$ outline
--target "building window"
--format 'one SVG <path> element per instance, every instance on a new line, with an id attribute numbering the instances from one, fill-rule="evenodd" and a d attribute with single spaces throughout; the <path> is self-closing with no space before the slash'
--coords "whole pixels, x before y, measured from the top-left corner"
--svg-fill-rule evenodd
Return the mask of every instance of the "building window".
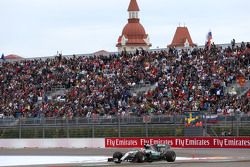
<path id="1" fill-rule="evenodd" d="M 129 18 L 138 18 L 138 12 L 129 12 Z"/>
<path id="2" fill-rule="evenodd" d="M 133 12 L 132 14 L 132 18 L 135 18 L 135 13 Z"/>

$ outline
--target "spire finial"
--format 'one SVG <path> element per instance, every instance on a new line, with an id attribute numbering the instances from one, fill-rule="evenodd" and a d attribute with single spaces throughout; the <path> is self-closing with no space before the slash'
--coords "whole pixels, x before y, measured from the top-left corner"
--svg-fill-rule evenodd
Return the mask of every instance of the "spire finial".
<path id="1" fill-rule="evenodd" d="M 130 0 L 130 5 L 129 3 L 128 11 L 140 11 L 139 7 L 136 0 Z"/>

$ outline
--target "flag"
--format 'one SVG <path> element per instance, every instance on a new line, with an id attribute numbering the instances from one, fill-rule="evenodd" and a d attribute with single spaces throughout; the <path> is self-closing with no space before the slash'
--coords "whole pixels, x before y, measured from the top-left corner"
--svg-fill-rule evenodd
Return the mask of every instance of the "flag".
<path id="1" fill-rule="evenodd" d="M 4 54 L 2 54 L 1 59 L 4 60 Z"/>
<path id="2" fill-rule="evenodd" d="M 211 48 L 212 40 L 212 32 L 210 30 L 207 35 L 207 39 L 206 43 L 209 49 Z"/>

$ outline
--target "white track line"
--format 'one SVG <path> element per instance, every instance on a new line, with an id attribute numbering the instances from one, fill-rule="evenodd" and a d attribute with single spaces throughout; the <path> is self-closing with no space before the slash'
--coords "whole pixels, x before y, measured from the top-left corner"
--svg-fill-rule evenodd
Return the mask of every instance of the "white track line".
<path id="1" fill-rule="evenodd" d="M 104 156 L 0 156 L 0 166 L 21 166 L 30 165 L 28 166 L 35 165 L 39 165 L 56 164 L 61 165 L 59 164 L 64 164 L 83 163 L 102 163 L 107 162 L 108 157 Z"/>
<path id="2" fill-rule="evenodd" d="M 0 156 L 0 167 L 3 166 L 21 166 L 30 165 L 28 166 L 35 165 L 45 165 L 52 164 L 56 165 L 65 164 L 84 164 L 107 163 L 107 161 L 109 157 L 105 156 Z M 179 161 L 190 161 L 209 160 L 214 160 L 216 161 L 227 160 L 230 158 L 226 157 L 177 157 L 176 160 Z"/>

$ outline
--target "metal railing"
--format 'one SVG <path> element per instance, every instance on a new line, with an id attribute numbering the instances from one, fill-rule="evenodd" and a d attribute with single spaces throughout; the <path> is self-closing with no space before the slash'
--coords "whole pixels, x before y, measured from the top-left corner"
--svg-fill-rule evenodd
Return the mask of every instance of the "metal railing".
<path id="1" fill-rule="evenodd" d="M 155 137 L 178 136 L 185 136 L 185 130 L 187 129 L 185 125 L 185 115 L 177 115 L 175 116 L 155 116 L 137 117 L 133 116 L 127 117 L 117 117 L 79 118 L 68 119 L 58 118 L 31 118 L 9 119 L 0 119 L 0 138 L 80 138 L 125 137 Z M 215 122 L 208 119 L 203 119 L 204 125 L 198 129 L 202 128 L 203 131 L 202 136 L 250 136 L 249 127 L 250 129 L 250 117 L 235 115 L 237 116 L 220 116 Z"/>

